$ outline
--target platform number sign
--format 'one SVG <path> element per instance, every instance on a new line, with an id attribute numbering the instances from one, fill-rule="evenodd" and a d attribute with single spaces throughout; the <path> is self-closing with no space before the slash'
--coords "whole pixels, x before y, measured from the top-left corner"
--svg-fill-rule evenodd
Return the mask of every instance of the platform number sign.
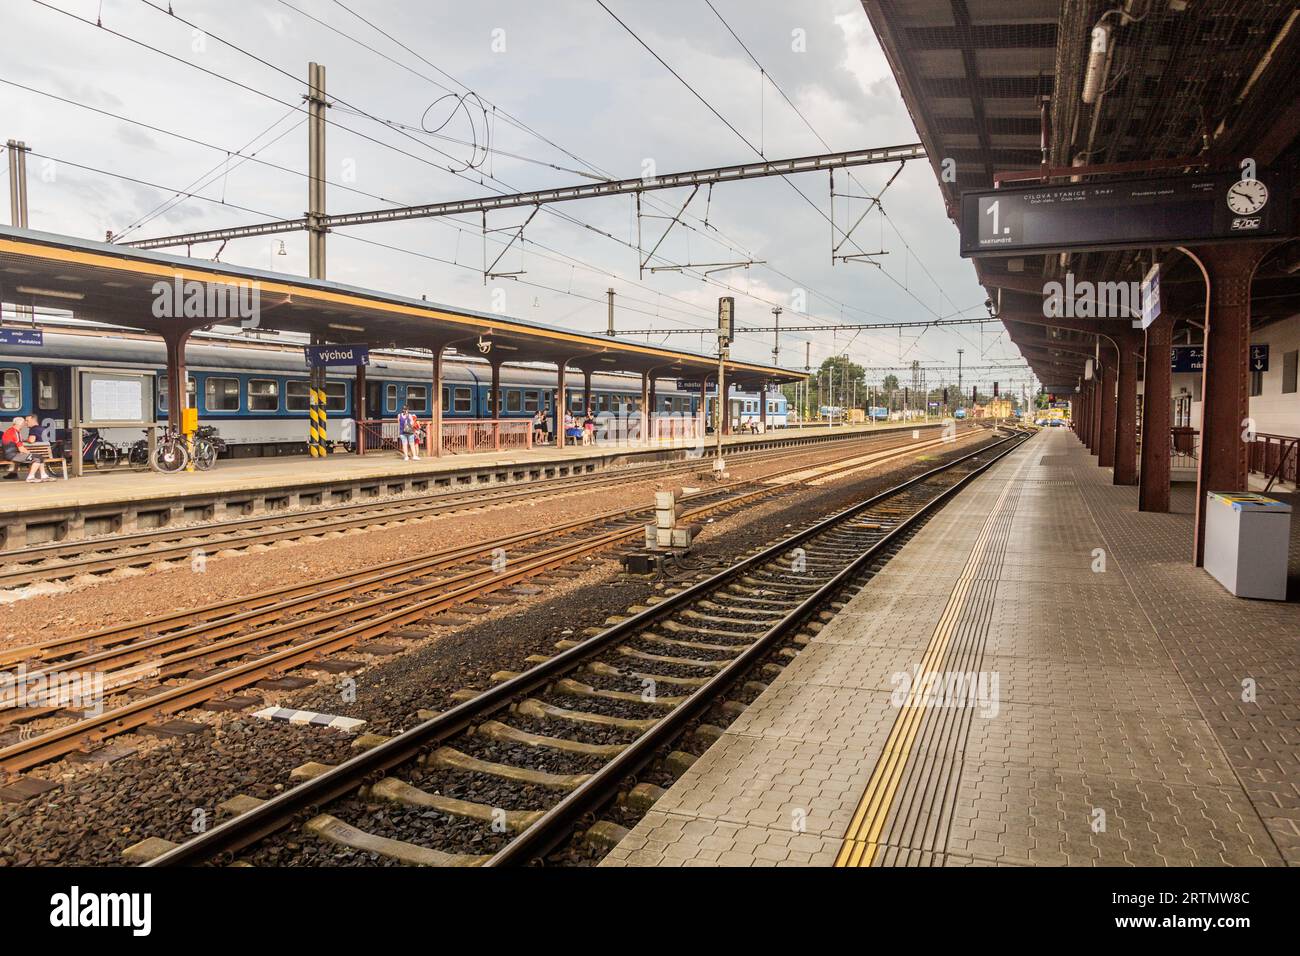
<path id="1" fill-rule="evenodd" d="M 1264 372 L 1269 370 L 1269 344 L 1262 344 L 1260 345 L 1251 345 L 1249 367 L 1251 372 Z"/>
<path id="2" fill-rule="evenodd" d="M 1016 244 L 1020 233 L 1019 227 L 1020 218 L 1018 206 L 1009 206 L 1003 197 L 981 197 L 979 204 L 980 213 L 979 222 L 979 246 L 985 248 Z"/>
<path id="3" fill-rule="evenodd" d="M 1174 246 L 1199 241 L 1253 240 L 1291 235 L 1289 205 L 1269 198 L 1290 195 L 1290 168 L 1260 169 L 1256 178 L 1238 178 L 1235 174 L 1203 172 L 1156 178 L 1143 175 L 1119 179 L 1054 182 L 1022 187 L 964 191 L 960 200 L 960 252 L 967 257 L 1010 255 L 1026 252 L 1080 251 Z"/>

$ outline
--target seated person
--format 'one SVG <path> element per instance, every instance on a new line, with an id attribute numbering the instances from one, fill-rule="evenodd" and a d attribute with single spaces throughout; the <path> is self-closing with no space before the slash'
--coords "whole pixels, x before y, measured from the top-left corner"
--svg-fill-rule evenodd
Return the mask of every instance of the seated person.
<path id="1" fill-rule="evenodd" d="M 26 481 L 30 483 L 57 480 L 45 473 L 43 461 L 27 451 L 22 435 L 26 422 L 22 416 L 16 416 L 0 438 L 0 450 L 5 460 L 12 462 L 16 465 L 28 465 L 28 475 Z"/>
<path id="2" fill-rule="evenodd" d="M 59 458 L 63 457 L 61 443 L 58 438 L 58 430 L 53 424 L 46 426 L 41 424 L 35 415 L 28 415 L 25 420 L 28 426 L 27 443 L 47 443 L 50 447 L 52 457 Z"/>

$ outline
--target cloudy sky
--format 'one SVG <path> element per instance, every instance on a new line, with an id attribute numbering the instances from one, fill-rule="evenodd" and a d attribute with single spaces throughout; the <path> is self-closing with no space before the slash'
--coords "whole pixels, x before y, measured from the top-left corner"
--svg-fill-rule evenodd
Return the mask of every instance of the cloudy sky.
<path id="1" fill-rule="evenodd" d="M 331 106 L 327 139 L 328 210 L 344 212 L 666 172 L 821 152 L 915 142 L 915 132 L 858 0 L 659 0 L 478 0 L 473 4 L 423 0 L 7 0 L 0 7 L 0 33 L 9 39 L 0 69 L 0 135 L 28 142 L 30 223 L 36 229 L 100 239 L 108 232 L 139 238 L 302 215 L 307 201 L 304 83 L 309 60 L 325 64 Z M 704 329 L 714 324 L 719 295 L 736 295 L 739 325 L 770 325 L 773 305 L 785 307 L 782 323 L 911 321 L 984 314 L 984 295 L 944 213 L 930 167 L 909 163 L 866 217 L 842 251 L 887 252 L 874 262 L 832 263 L 829 187 L 825 173 L 731 184 L 700 193 L 660 247 L 653 265 L 755 261 L 750 268 L 638 274 L 637 223 L 630 196 L 544 206 L 495 268 L 518 277 L 483 280 L 483 240 L 478 217 L 370 225 L 334 232 L 328 240 L 328 279 L 583 330 L 605 329 L 605 289 L 616 288 L 619 329 Z M 782 365 L 802 367 L 808 340 L 813 364 L 838 351 L 867 366 L 952 363 L 961 347 L 968 367 L 1017 357 L 996 325 L 968 325 L 953 331 L 847 331 L 782 335 Z M 281 237 L 232 241 L 220 253 L 222 261 L 306 275 L 306 237 L 294 232 Z M 653 245 L 689 189 L 645 194 L 641 227 L 645 249 Z M 874 196 L 898 168 L 891 164 L 837 176 L 837 191 Z M 531 209 L 489 215 L 488 262 Z M 735 358 L 771 360 L 771 335 L 751 334 L 737 342 Z M 833 215 L 841 229 L 863 214 L 864 199 L 841 198 Z M 967 382 L 1019 381 L 1005 371 L 964 375 Z M 701 335 L 654 338 L 698 350 Z M 218 248 L 206 244 L 193 254 L 212 258 Z"/>

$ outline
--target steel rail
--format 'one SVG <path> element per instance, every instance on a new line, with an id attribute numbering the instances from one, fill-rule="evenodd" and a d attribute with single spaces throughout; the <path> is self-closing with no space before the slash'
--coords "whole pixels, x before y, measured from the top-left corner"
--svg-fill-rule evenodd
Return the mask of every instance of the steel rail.
<path id="1" fill-rule="evenodd" d="M 162 561 L 182 561 L 190 556 L 194 548 L 241 549 L 260 544 L 338 532 L 393 521 L 425 517 L 537 495 L 565 494 L 570 488 L 604 482 L 604 473 L 577 480 L 568 477 L 550 480 L 564 482 L 564 487 L 512 489 L 492 496 L 447 492 L 379 503 L 356 503 L 317 510 L 287 513 L 282 516 L 259 516 L 185 528 L 144 532 L 68 544 L 39 545 L 32 548 L 0 553 L 0 590 L 19 587 L 38 581 L 55 580 Z M 647 473 L 608 475 L 610 485 L 626 479 L 641 480 L 700 469 L 708 464 L 703 459 L 690 462 L 672 462 L 660 467 L 644 466 Z M 161 549 L 113 554 L 108 552 L 160 542 L 178 542 Z M 35 562 L 58 557 L 60 552 L 85 555 L 60 564 L 41 566 Z M 799 453 L 796 445 L 779 447 L 772 459 Z M 358 514 L 362 516 L 329 520 L 333 514 Z M 882 435 L 878 433 L 861 439 L 869 444 Z M 242 527 L 253 528 L 246 534 L 238 533 Z M 743 455 L 762 455 L 761 449 Z M 393 512 L 407 506 L 406 512 Z"/>
<path id="2" fill-rule="evenodd" d="M 366 511 L 380 512 L 413 504 L 473 504 L 492 496 L 492 500 L 511 499 L 539 491 L 544 494 L 563 493 L 567 488 L 587 486 L 593 479 L 647 479 L 708 466 L 709 462 L 701 458 L 669 461 L 635 462 L 598 473 L 538 479 L 485 489 L 462 490 L 455 488 L 378 501 L 351 502 L 153 530 L 97 536 L 72 542 L 53 542 L 0 551 L 0 568 L 13 564 L 28 564 L 69 553 L 105 551 L 242 528 L 311 521 L 317 518 Z M 727 457 L 745 460 L 799 453 L 805 443 L 778 444 L 754 443 L 763 447 L 737 446 Z M 826 436 L 819 441 L 806 437 L 815 443 L 867 440 L 890 436 L 906 429 L 887 429 L 873 432 Z M 413 476 L 389 475 L 364 480 L 381 482 Z M 435 479 L 438 473 L 427 473 L 425 477 Z M 927 424 L 920 428 L 934 428 L 938 424 Z M 502 468 L 518 468 L 516 463 Z"/>
<path id="3" fill-rule="evenodd" d="M 363 572 L 346 572 L 299 585 L 271 589 L 194 608 L 111 626 L 86 635 L 69 636 L 0 651 L 0 667 L 38 658 L 49 661 L 79 648 L 105 648 L 124 643 L 145 631 L 164 632 L 170 638 L 189 631 L 168 630 L 194 620 L 217 619 L 215 623 L 194 626 L 208 628 L 238 623 L 252 624 L 269 614 L 277 615 L 301 606 L 306 597 L 320 598 L 312 607 L 335 595 L 359 588 L 378 586 L 407 574 L 430 570 L 524 542 L 538 541 L 609 521 L 647 512 L 646 506 L 615 510 L 532 531 L 521 532 L 462 548 L 456 548 L 414 558 L 397 559 L 366 568 Z M 688 501 L 762 481 L 769 481 L 804 470 L 811 466 L 800 466 L 685 496 L 681 500 Z M 920 450 L 934 445 L 933 440 L 916 443 L 908 441 L 890 443 L 875 449 L 880 453 L 905 448 Z"/>
<path id="4" fill-rule="evenodd" d="M 179 712 L 207 701 L 218 694 L 239 689 L 270 674 L 282 673 L 351 645 L 447 609 L 636 535 L 641 529 L 635 524 L 534 555 L 505 572 L 492 571 L 487 581 L 470 582 L 343 629 L 305 641 L 211 675 L 21 741 L 0 749 L 0 773 L 14 773 L 65 755 L 143 725 L 160 715 Z M 246 645 L 273 646 L 341 619 L 408 600 L 415 594 L 425 594 L 447 586 L 448 580 L 439 580 L 402 593 L 382 596 L 360 605 L 343 606 L 309 621 L 296 621 L 243 635 L 221 644 L 201 647 L 158 664 L 158 675 L 142 669 L 135 671 L 133 679 L 176 675 L 175 663 L 183 660 L 223 660 L 246 654 Z M 768 485 L 691 509 L 683 517 L 692 518 L 773 493 L 786 485 Z M 151 658 L 131 647 L 118 657 L 126 663 L 148 662 Z M 841 470 L 850 470 L 869 465 L 858 456 L 848 459 Z M 901 454 L 909 454 L 939 441 L 911 446 Z M 789 476 L 809 469 L 806 465 L 780 472 Z M 742 484 L 773 481 L 773 475 Z M 73 660 L 46 672 L 80 663 Z M 481 571 L 463 577 L 478 577 L 486 573 Z M 173 673 L 164 675 L 170 664 Z"/>
<path id="5" fill-rule="evenodd" d="M 691 720 L 714 704 L 722 693 L 755 665 L 780 640 L 795 631 L 868 564 L 923 519 L 1023 442 L 1015 437 L 1004 439 L 1010 446 L 925 503 L 817 589 L 672 710 L 488 860 L 486 866 L 520 865 L 541 858 L 570 836 L 575 823 L 616 795 L 623 781 L 646 765 L 664 745 L 675 738 Z M 769 561 L 793 545 L 846 520 L 902 490 L 987 452 L 987 448 L 927 473 L 830 518 L 792 538 L 758 554 L 754 558 Z"/>
<path id="6" fill-rule="evenodd" d="M 516 699 L 546 685 L 601 652 L 805 540 L 899 493 L 1009 442 L 1019 443 L 1013 436 L 924 473 L 812 525 L 618 623 L 462 703 L 207 831 L 142 865 L 156 867 L 200 864 L 232 853 L 282 828 L 298 815 L 318 812 L 318 808 L 354 791 L 360 783 L 381 779 L 386 773 L 477 724 Z M 603 769 L 537 821 L 548 824 L 515 853 L 551 840 L 558 820 L 565 823 L 607 797 L 612 774 Z M 935 498 L 898 528 L 910 526 L 1002 456 L 998 455 Z M 518 862 L 514 854 L 502 856 L 531 831 L 531 827 L 492 859 L 493 864 Z M 645 735 L 629 746 L 643 763 L 660 743 L 638 747 Z M 878 545 L 851 564 L 856 572 L 868 555 L 878 554 Z M 619 768 L 627 768 L 631 758 L 616 758 Z M 731 665 L 721 672 L 734 677 L 740 672 Z M 801 603 L 800 609 L 812 608 L 811 598 Z M 687 702 L 706 700 L 696 692 Z M 832 580 L 843 582 L 847 569 Z M 671 719 L 685 703 L 664 717 Z M 756 655 L 745 653 L 745 660 L 752 661 Z M 599 779 L 600 793 L 591 785 Z M 893 531 L 882 540 L 895 540 Z M 712 680 L 706 687 L 721 687 Z"/>

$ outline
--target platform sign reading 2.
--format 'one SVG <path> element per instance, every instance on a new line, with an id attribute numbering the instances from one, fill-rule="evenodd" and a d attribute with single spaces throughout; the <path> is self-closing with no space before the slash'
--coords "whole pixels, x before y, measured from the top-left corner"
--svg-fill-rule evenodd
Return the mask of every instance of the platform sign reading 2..
<path id="1" fill-rule="evenodd" d="M 1199 174 L 1157 178 L 1141 178 L 965 192 L 961 198 L 961 255 L 969 257 L 1023 253 L 1181 245 L 1189 242 L 1254 239 L 1285 234 L 1289 227 L 1287 203 L 1269 199 L 1289 195 L 1289 174 L 1282 170 L 1260 171 L 1258 179 L 1243 179 L 1235 174 Z"/>

